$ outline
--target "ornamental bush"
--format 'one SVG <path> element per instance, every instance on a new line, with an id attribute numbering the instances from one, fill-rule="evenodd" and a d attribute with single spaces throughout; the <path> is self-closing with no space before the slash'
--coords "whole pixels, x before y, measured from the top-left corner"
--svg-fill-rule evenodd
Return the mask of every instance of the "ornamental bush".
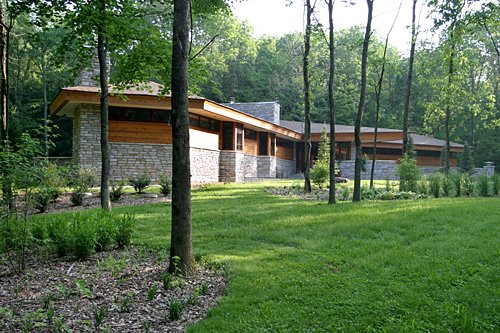
<path id="1" fill-rule="evenodd" d="M 400 191 L 406 191 L 417 192 L 417 183 L 420 177 L 421 171 L 417 164 L 416 159 L 409 156 L 405 154 L 405 155 L 400 161 L 396 169 L 396 173 L 400 178 Z"/>

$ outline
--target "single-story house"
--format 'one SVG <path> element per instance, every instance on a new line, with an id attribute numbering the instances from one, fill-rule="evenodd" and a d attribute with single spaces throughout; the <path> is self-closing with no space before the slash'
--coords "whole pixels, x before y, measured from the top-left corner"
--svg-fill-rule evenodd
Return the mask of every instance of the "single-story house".
<path id="1" fill-rule="evenodd" d="M 304 159 L 304 122 L 281 120 L 278 102 L 236 103 L 220 104 L 198 96 L 190 96 L 189 101 L 191 174 L 193 183 L 236 182 L 260 178 L 281 178 L 293 176 L 303 171 Z M 111 177 L 115 180 L 126 179 L 143 175 L 156 179 L 163 174 L 171 174 L 172 161 L 171 97 L 161 94 L 162 86 L 152 81 L 143 89 L 136 87 L 114 92 L 111 86 L 109 101 L 109 137 L 111 156 Z M 84 168 L 94 168 L 99 172 L 101 164 L 99 110 L 99 99 L 100 91 L 95 81 L 88 77 L 75 86 L 62 89 L 50 105 L 51 114 L 73 118 L 73 162 Z M 401 155 L 402 135 L 401 130 L 380 128 L 378 135 L 376 173 L 377 179 L 395 179 L 394 170 Z M 336 129 L 337 144 L 336 148 L 342 176 L 352 178 L 354 166 L 354 127 L 338 125 Z M 445 141 L 411 133 L 417 153 L 417 162 L 427 172 L 439 168 L 440 152 Z M 364 152 L 371 159 L 374 132 L 374 128 L 364 127 L 361 134 Z M 318 145 L 324 126 L 328 131 L 328 125 L 312 123 L 313 156 L 317 154 Z M 456 154 L 464 150 L 462 144 L 452 143 L 451 165 L 456 166 Z M 368 179 L 368 172 L 362 175 Z"/>

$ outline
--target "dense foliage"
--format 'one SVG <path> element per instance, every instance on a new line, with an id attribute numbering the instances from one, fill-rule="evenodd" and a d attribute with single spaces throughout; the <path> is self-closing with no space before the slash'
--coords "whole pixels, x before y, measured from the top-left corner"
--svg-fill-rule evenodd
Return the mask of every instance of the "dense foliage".
<path id="1" fill-rule="evenodd" d="M 480 11 L 466 13 L 459 18 L 463 23 L 458 33 L 453 84 L 449 89 L 443 89 L 447 75 L 446 60 L 448 56 L 447 35 L 443 33 L 442 41 L 436 45 L 420 37 L 415 56 L 414 76 L 409 124 L 410 130 L 444 139 L 443 117 L 445 104 L 451 100 L 450 140 L 458 142 L 469 141 L 476 167 L 488 160 L 500 165 L 500 105 L 498 68 L 500 59 L 496 42 L 500 28 L 497 19 L 499 6 L 484 0 Z M 235 19 L 227 8 L 216 3 L 207 9 L 201 5 L 206 2 L 200 1 L 194 8 L 190 71 L 190 91 L 218 102 L 226 102 L 232 97 L 241 102 L 280 100 L 283 119 L 303 120 L 302 89 L 302 70 L 303 36 L 299 32 L 278 37 L 268 36 L 254 38 L 250 25 Z M 47 83 L 48 101 L 54 98 L 60 87 L 73 84 L 78 54 L 67 48 L 63 58 L 57 48 L 69 33 L 57 25 L 35 26 L 31 15 L 21 14 L 15 17 L 14 33 L 11 38 L 10 72 L 11 138 L 20 137 L 21 133 L 39 126 L 43 115 L 43 83 Z M 112 83 L 152 80 L 165 84 L 168 91 L 171 55 L 171 5 L 160 2 L 150 8 L 145 3 L 142 8 L 142 20 L 133 20 L 134 30 L 122 44 L 113 46 L 111 77 Z M 359 94 L 360 59 L 364 27 L 353 27 L 336 32 L 336 89 L 337 123 L 353 125 Z M 380 127 L 401 128 L 407 58 L 390 46 L 387 52 L 384 89 L 381 93 Z M 328 122 L 328 47 L 323 30 L 319 27 L 312 32 L 310 60 L 312 120 L 318 122 Z M 371 39 L 369 51 L 367 102 L 363 126 L 373 126 L 375 121 L 375 87 L 385 43 L 374 34 Z M 62 134 L 52 156 L 71 155 L 71 122 L 64 118 L 52 117 L 52 122 L 60 127 L 55 131 Z M 436 3 L 431 3 L 438 11 L 441 7 Z M 46 77 L 42 81 L 42 69 Z"/>

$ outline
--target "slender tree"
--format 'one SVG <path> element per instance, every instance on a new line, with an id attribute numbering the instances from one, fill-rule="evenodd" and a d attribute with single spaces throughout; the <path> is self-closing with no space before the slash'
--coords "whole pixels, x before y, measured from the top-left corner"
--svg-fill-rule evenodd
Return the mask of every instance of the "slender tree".
<path id="1" fill-rule="evenodd" d="M 374 0 L 366 0 L 368 8 L 367 24 L 366 25 L 363 46 L 361 65 L 361 88 L 357 114 L 355 121 L 355 147 L 356 153 L 355 166 L 354 183 L 353 202 L 361 201 L 361 177 L 362 161 L 361 130 L 361 125 L 365 107 L 367 78 L 367 65 L 368 51 L 371 33 L 371 26 L 373 11 L 373 6 Z"/>
<path id="2" fill-rule="evenodd" d="M 184 274 L 188 274 L 194 270 L 194 262 L 192 250 L 191 201 L 190 158 L 189 148 L 188 77 L 189 50 L 190 46 L 189 36 L 190 30 L 190 0 L 174 0 L 173 42 L 172 55 L 172 76 L 171 80 L 172 92 L 172 146 L 173 150 L 172 179 L 172 224 L 169 272 L 173 272 L 179 267 Z"/>
<path id="3" fill-rule="evenodd" d="M 310 0 L 306 0 L 306 24 L 304 38 L 303 70 L 304 94 L 304 118 L 305 122 L 304 127 L 305 135 L 304 139 L 305 151 L 305 162 L 304 177 L 305 179 L 304 192 L 311 192 L 310 170 L 311 164 L 311 150 L 312 146 L 311 141 L 311 121 L 310 114 L 311 110 L 310 97 L 309 64 L 309 57 L 311 42 L 310 43 L 311 31 L 311 20 L 313 9 Z"/>
<path id="4" fill-rule="evenodd" d="M 330 122 L 330 146 L 329 177 L 329 204 L 336 204 L 336 180 L 335 173 L 336 159 L 335 155 L 336 149 L 336 134 L 335 130 L 336 118 L 336 113 L 334 96 L 335 70 L 335 43 L 334 36 L 333 13 L 334 0 L 328 0 L 329 26 L 329 70 L 328 93 L 329 114 Z"/>
<path id="5" fill-rule="evenodd" d="M 101 162 L 101 208 L 106 211 L 111 210 L 110 191 L 109 187 L 110 175 L 110 153 L 108 136 L 109 128 L 108 113 L 109 115 L 108 104 L 108 70 L 107 66 L 108 48 L 108 39 L 106 21 L 107 23 L 107 17 L 106 0 L 99 0 L 98 4 L 99 18 L 96 29 L 97 31 L 97 51 L 99 63 L 99 79 L 101 92 L 100 97 L 100 110 Z"/>
<path id="6" fill-rule="evenodd" d="M 378 79 L 376 84 L 374 88 L 375 90 L 376 113 L 375 117 L 374 132 L 374 137 L 372 153 L 372 162 L 370 176 L 370 188 L 374 188 L 374 176 L 377 153 L 378 130 L 380 115 L 380 103 L 382 90 L 384 79 L 386 64 L 387 63 L 386 58 L 389 38 L 398 17 L 402 2 L 400 2 L 399 8 L 391 27 L 388 32 L 386 36 L 383 52 L 381 69 L 378 75 Z"/>
<path id="7" fill-rule="evenodd" d="M 403 155 L 407 154 L 408 138 L 408 125 L 409 111 L 411 95 L 413 72 L 414 59 L 416 42 L 417 38 L 416 19 L 416 10 L 417 0 L 413 0 L 412 11 L 411 39 L 411 43 L 408 69 L 406 85 L 406 90 L 404 106 L 403 121 Z"/>

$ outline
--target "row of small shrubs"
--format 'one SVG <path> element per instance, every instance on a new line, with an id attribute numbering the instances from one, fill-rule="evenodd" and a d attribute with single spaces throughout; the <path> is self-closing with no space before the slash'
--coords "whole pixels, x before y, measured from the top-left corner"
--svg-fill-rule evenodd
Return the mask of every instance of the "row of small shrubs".
<path id="1" fill-rule="evenodd" d="M 71 220 L 57 218 L 49 222 L 43 221 L 34 221 L 31 225 L 30 231 L 32 238 L 36 243 L 46 245 L 54 249 L 55 253 L 60 257 L 71 255 L 81 260 L 86 258 L 95 252 L 105 251 L 112 246 L 122 248 L 129 245 L 135 228 L 135 218 L 130 215 L 121 215 L 103 212 L 99 212 L 90 215 L 81 213 L 74 214 Z"/>

